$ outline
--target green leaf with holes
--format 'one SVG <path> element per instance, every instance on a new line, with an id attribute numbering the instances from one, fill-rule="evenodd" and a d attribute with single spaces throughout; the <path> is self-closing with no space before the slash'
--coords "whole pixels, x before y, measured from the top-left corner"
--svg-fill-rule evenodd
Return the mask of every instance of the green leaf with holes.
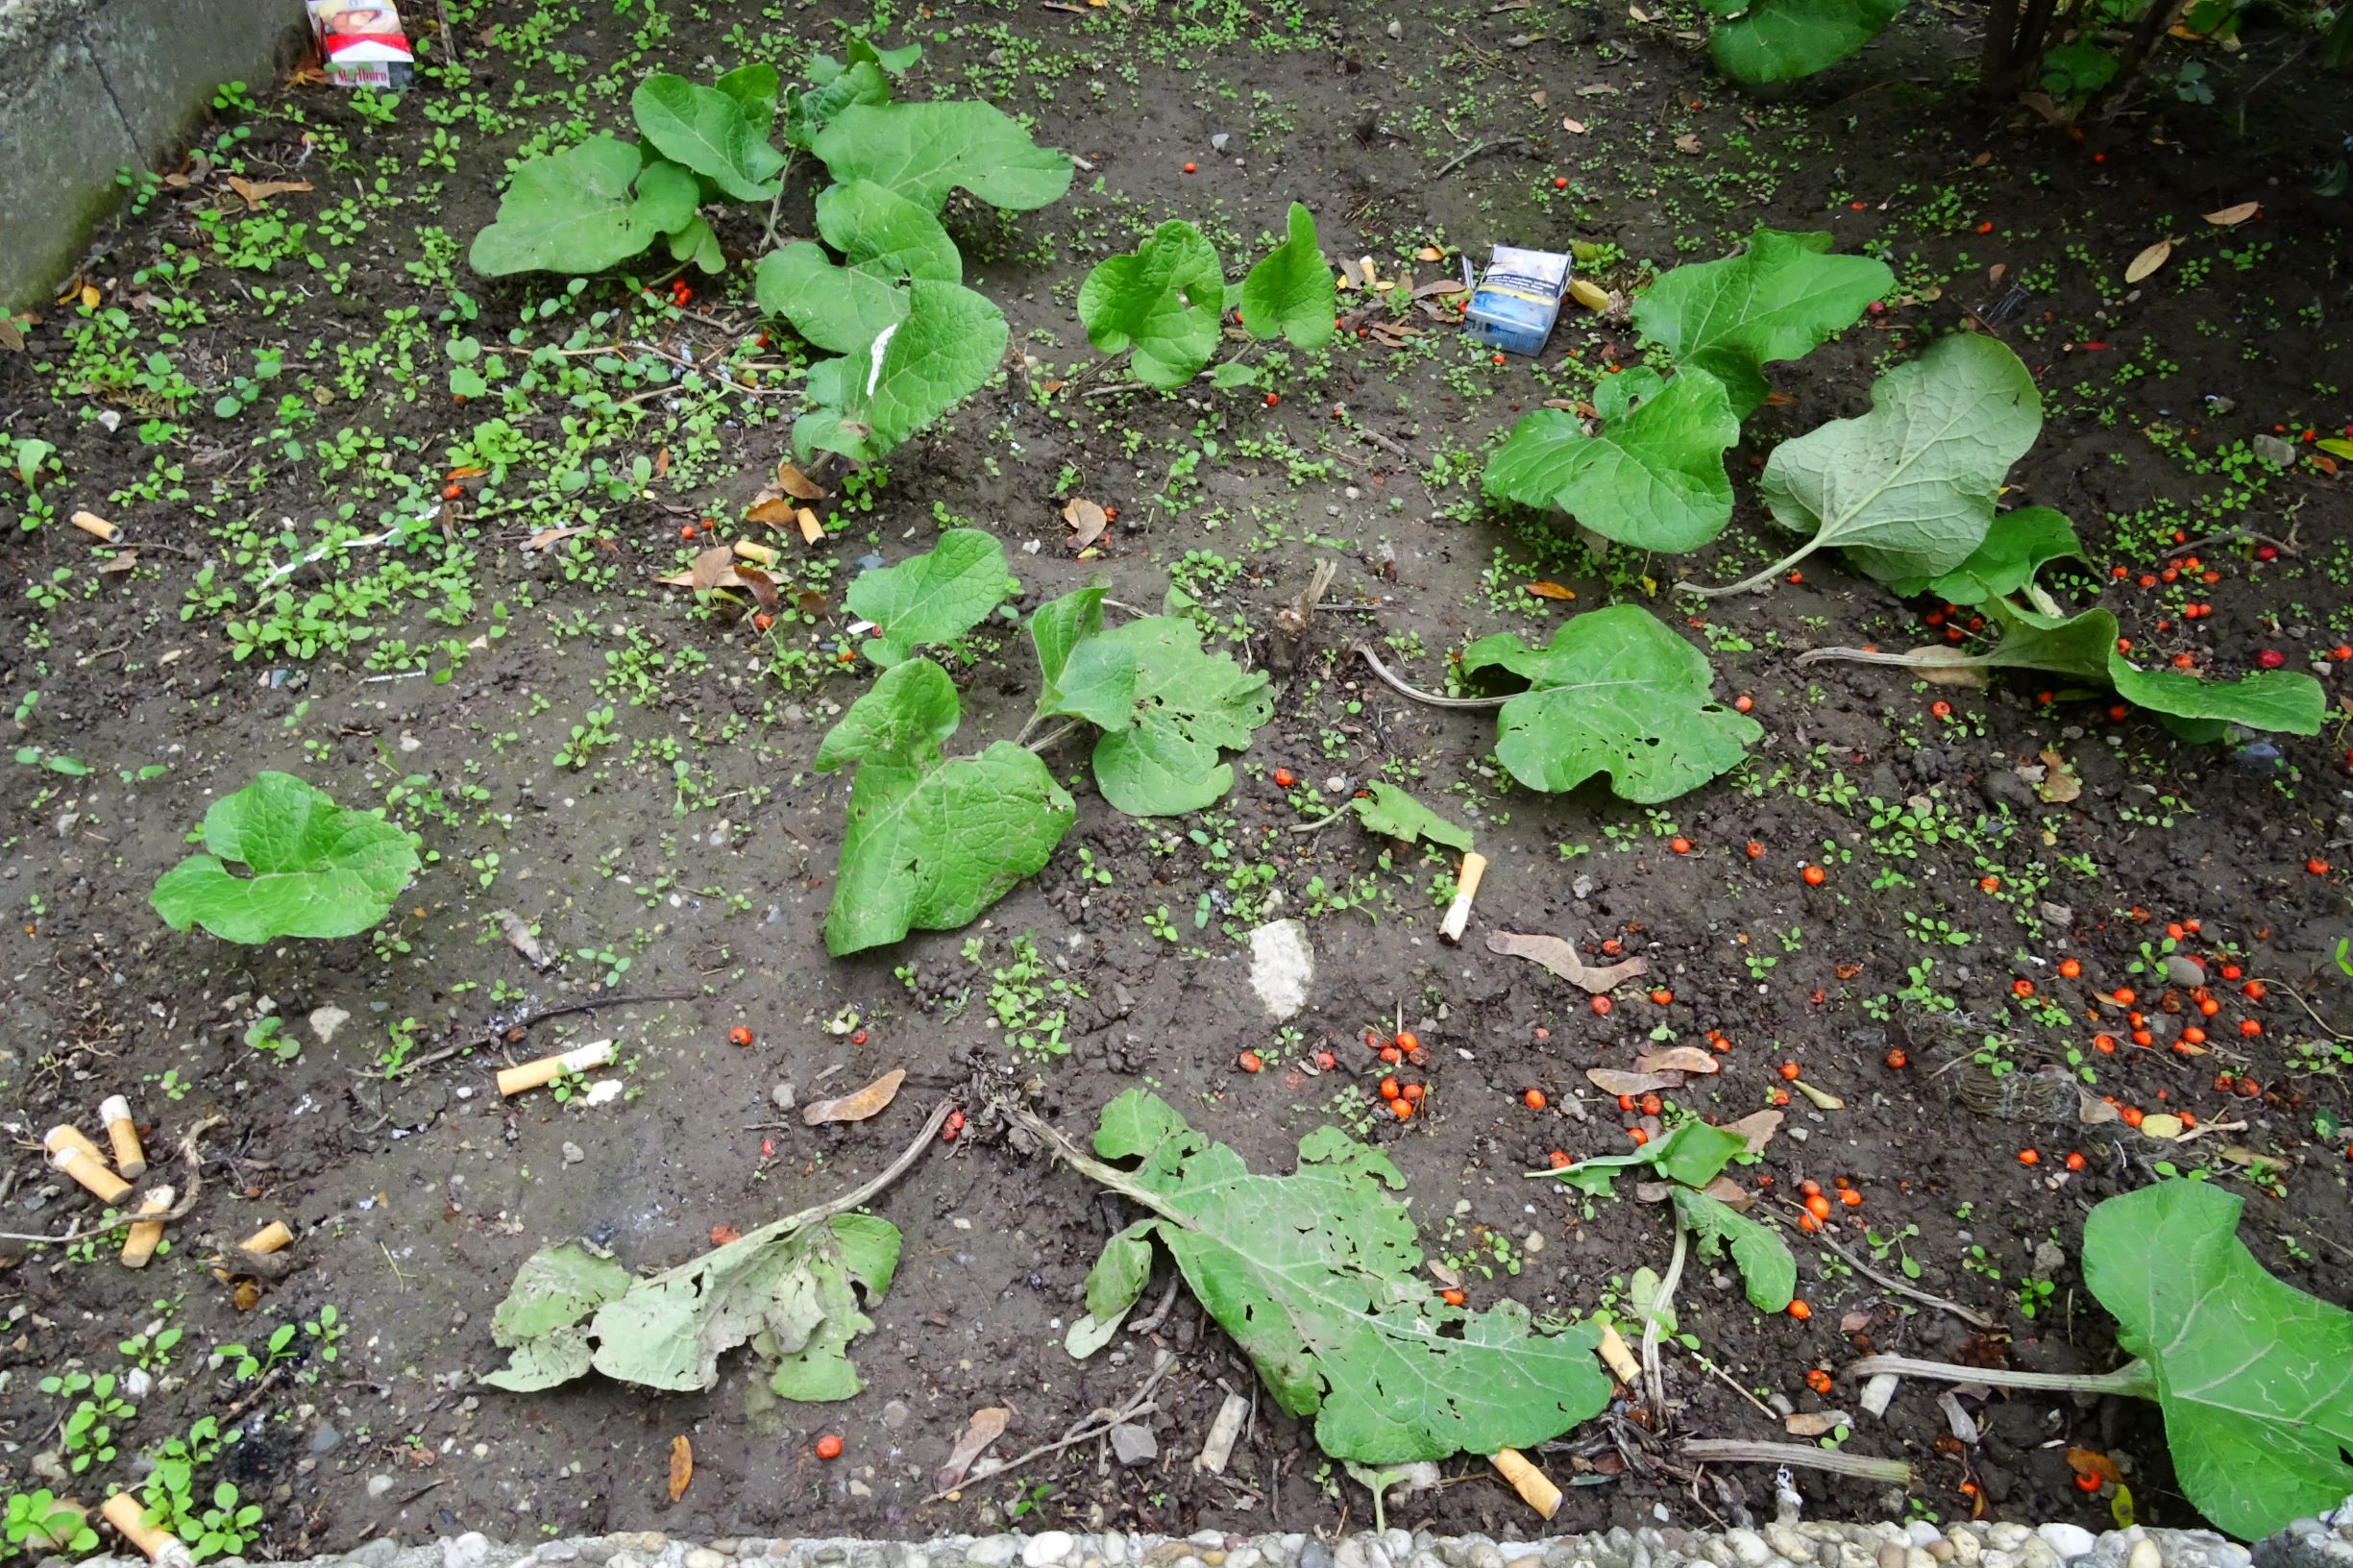
<path id="1" fill-rule="evenodd" d="M 1781 1312 L 1795 1297 L 1797 1279 L 1795 1261 L 1790 1249 L 1776 1231 L 1693 1188 L 1679 1185 L 1670 1188 L 1670 1197 L 1684 1223 L 1694 1235 L 1697 1254 L 1703 1261 L 1719 1256 L 1727 1249 L 1741 1276 L 1749 1302 L 1762 1312 Z"/>
<path id="2" fill-rule="evenodd" d="M 937 213 L 952 189 L 961 188 L 997 208 L 1027 210 L 1049 205 L 1067 191 L 1074 170 L 1067 155 L 1037 145 L 1019 123 L 984 102 L 964 100 L 885 104 L 852 103 L 841 109 L 813 138 L 813 150 L 837 181 L 869 180 L 886 186 Z"/>
<path id="3" fill-rule="evenodd" d="M 1692 790 L 1737 765 L 1762 727 L 1711 700 L 1712 674 L 1704 656 L 1645 610 L 1629 604 L 1579 615 L 1560 625 L 1544 649 L 1531 649 L 1512 633 L 1498 633 L 1472 644 L 1461 655 L 1464 674 L 1502 669 L 1528 680 L 1529 688 L 1499 709 L 1497 756 L 1517 780 L 1531 788 L 1550 792 L 1570 790 L 1596 774 L 1605 774 L 1619 797 L 1642 803 L 1659 803 Z"/>
<path id="4" fill-rule="evenodd" d="M 1093 347 L 1109 355 L 1131 351 L 1131 371 L 1138 380 L 1157 388 L 1171 389 L 1189 381 L 1213 355 L 1219 340 L 1223 280 L 1215 249 L 1191 224 L 1175 219 L 1162 225 L 1135 253 L 1107 258 L 1092 269 L 1081 284 L 1076 310 Z"/>
<path id="5" fill-rule="evenodd" d="M 666 159 L 646 163 L 636 146 L 601 135 L 564 152 L 529 159 L 517 170 L 501 201 L 496 219 L 478 233 L 469 250 L 469 266 L 487 277 L 541 270 L 577 275 L 598 272 L 642 253 L 658 238 L 686 227 L 694 217 L 699 192 L 693 175 Z"/>
<path id="6" fill-rule="evenodd" d="M 802 239 L 763 257 L 755 273 L 755 295 L 763 310 L 785 318 L 811 345 L 835 354 L 852 354 L 907 319 L 913 299 L 904 283 L 919 279 L 959 284 L 963 278 L 960 253 L 935 215 L 886 187 L 862 180 L 828 186 L 816 200 L 817 227 L 826 245 Z M 828 256 L 825 245 L 841 256 L 839 264 Z"/>
<path id="7" fill-rule="evenodd" d="M 1409 843 L 1425 840 L 1460 851 L 1469 851 L 1474 844 L 1471 831 L 1436 813 L 1405 790 L 1381 780 L 1368 780 L 1361 795 L 1347 802 L 1369 833 Z"/>
<path id="8" fill-rule="evenodd" d="M 1826 233 L 1800 233 L 1759 229 L 1735 257 L 1673 268 L 1637 296 L 1631 319 L 1642 335 L 1668 348 L 1679 368 L 1704 369 L 1725 384 L 1734 412 L 1743 417 L 1765 401 L 1770 389 L 1760 368 L 1767 362 L 1799 358 L 1856 320 L 1870 304 L 1894 289 L 1892 270 L 1874 257 L 1827 254 L 1831 236 Z"/>
<path id="9" fill-rule="evenodd" d="M 1559 509 L 1591 531 L 1634 549 L 1672 552 L 1693 550 L 1716 537 L 1730 521 L 1733 492 L 1723 455 L 1738 439 L 1739 424 L 1721 382 L 1703 370 L 1687 368 L 1662 382 L 1656 372 L 1640 366 L 1603 380 L 1594 392 L 1600 426 L 1589 437 L 1572 412 L 1548 407 L 1526 414 L 1487 462 L 1483 482 L 1486 495 L 1541 509 Z"/>
<path id="10" fill-rule="evenodd" d="M 1227 795 L 1235 781 L 1232 767 L 1220 760 L 1220 749 L 1240 749 L 1274 712 L 1265 674 L 1243 671 L 1230 656 L 1202 649 L 1199 630 L 1189 619 L 1164 616 L 1140 619 L 1082 638 L 1069 648 L 1059 676 L 1040 701 L 1040 714 L 1081 718 L 1102 729 L 1091 759 L 1097 785 L 1112 806 L 1134 817 L 1164 816 L 1203 809 Z"/>
<path id="11" fill-rule="evenodd" d="M 741 201 L 768 201 L 777 193 L 776 178 L 784 168 L 786 158 L 766 139 L 770 116 L 750 108 L 734 92 L 699 85 L 672 73 L 655 73 L 645 78 L 632 92 L 631 108 L 639 132 L 666 158 L 710 180 L 723 193 Z"/>

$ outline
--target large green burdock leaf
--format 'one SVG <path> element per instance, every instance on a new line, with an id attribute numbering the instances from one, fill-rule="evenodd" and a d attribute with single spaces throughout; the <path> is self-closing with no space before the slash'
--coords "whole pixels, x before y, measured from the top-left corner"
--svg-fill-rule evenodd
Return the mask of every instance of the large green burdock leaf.
<path id="1" fill-rule="evenodd" d="M 190 855 L 158 880 L 151 894 L 151 904 L 174 930 L 200 924 L 218 938 L 257 944 L 282 937 L 339 938 L 370 930 L 387 914 L 418 869 L 417 838 L 375 813 L 340 809 L 329 796 L 291 774 L 264 771 L 246 788 L 214 802 L 206 815 L 201 835 L 207 852 Z M 226 863 L 241 863 L 251 874 L 234 875 Z"/>
<path id="2" fill-rule="evenodd" d="M 1599 1330 L 1581 1323 L 1557 1334 L 1536 1333 L 1526 1309 L 1507 1299 L 1481 1313 L 1446 1305 L 1421 1272 L 1423 1258 L 1411 1215 L 1390 1193 L 1406 1183 L 1386 1156 L 1327 1126 L 1300 1140 L 1298 1171 L 1288 1176 L 1253 1175 L 1234 1149 L 1206 1139 L 1159 1096 L 1135 1089 L 1105 1107 L 1093 1143 L 1105 1164 L 1065 1145 L 1063 1158 L 1153 1214 L 1115 1237 L 1087 1284 L 1090 1316 L 1108 1323 L 1131 1307 L 1146 1277 L 1135 1253 L 1154 1237 L 1168 1250 L 1190 1290 L 1249 1358 L 1277 1403 L 1293 1417 L 1313 1418 L 1317 1444 L 1334 1459 L 1385 1465 L 1531 1447 L 1605 1409 L 1611 1391 L 1595 1357 Z"/>
<path id="3" fill-rule="evenodd" d="M 1100 585 L 1066 594 L 1041 606 L 1032 618 L 1028 628 L 1040 662 L 1042 680 L 1042 702 L 1060 700 L 1059 684 L 1071 653 L 1081 642 L 1099 633 L 1103 626 L 1102 605 L 1109 590 Z"/>
<path id="4" fill-rule="evenodd" d="M 1745 418 L 1770 392 L 1760 368 L 1766 362 L 1798 358 L 1856 320 L 1871 302 L 1893 290 L 1895 277 L 1885 264 L 1872 257 L 1826 254 L 1832 237 L 1827 233 L 1796 233 L 1759 229 L 1736 257 L 1678 267 L 1659 277 L 1635 302 L 1631 319 L 1643 335 L 1669 348 L 1679 367 L 1704 369 L 1724 383 L 1735 413 Z"/>
<path id="5" fill-rule="evenodd" d="M 1711 701 L 1712 672 L 1704 656 L 1645 610 L 1630 605 L 1589 612 L 1561 624 L 1544 649 L 1530 649 L 1513 633 L 1498 633 L 1472 644 L 1460 657 L 1464 674 L 1501 667 L 1530 681 L 1530 688 L 1499 709 L 1497 756 L 1520 783 L 1553 793 L 1571 789 L 1597 773 L 1607 773 L 1614 794 L 1632 802 L 1657 803 L 1679 796 L 1735 766 L 1762 729 L 1756 723 Z"/>
<path id="6" fill-rule="evenodd" d="M 813 150 L 837 181 L 871 180 L 938 213 L 951 189 L 960 187 L 1002 209 L 1031 209 L 1051 204 L 1066 191 L 1074 171 L 1067 154 L 1037 146 L 1020 124 L 986 103 L 965 100 L 895 104 L 852 103 L 839 110 L 813 139 Z"/>
<path id="7" fill-rule="evenodd" d="M 1239 306 L 1243 327 L 1255 337 L 1264 341 L 1280 334 L 1299 349 L 1311 350 L 1329 341 L 1335 330 L 1336 282 L 1318 243 L 1312 217 L 1304 206 L 1294 201 L 1287 211 L 1287 238 L 1248 270 L 1241 286 Z"/>
<path id="8" fill-rule="evenodd" d="M 762 1352 L 776 1360 L 771 1385 L 783 1397 L 803 1401 L 848 1399 L 862 1386 L 846 1354 L 851 1339 L 871 1327 L 859 1300 L 879 1301 L 895 1273 L 900 1239 L 895 1226 L 870 1215 L 843 1214 L 813 1223 L 777 1222 L 707 1252 L 690 1263 L 646 1280 L 636 1281 L 619 1264 L 570 1243 L 541 1250 L 526 1262 L 492 1319 L 493 1342 L 511 1353 L 508 1366 L 483 1375 L 484 1384 L 517 1392 L 539 1392 L 594 1369 L 621 1381 L 669 1391 L 704 1390 L 716 1384 L 719 1357 L 758 1335 Z"/>
<path id="9" fill-rule="evenodd" d="M 857 763 L 825 936 L 828 951 L 837 957 L 901 939 L 909 930 L 960 928 L 1044 864 L 1074 820 L 1074 805 L 1035 753 L 1001 740 L 972 758 L 943 759 L 940 747 L 958 725 L 959 710 L 952 682 L 938 665 L 918 658 L 888 669 L 823 739 L 815 765 L 820 772 Z"/>
<path id="10" fill-rule="evenodd" d="M 1368 780 L 1361 795 L 1347 802 L 1368 832 L 1410 843 L 1422 839 L 1461 851 L 1468 851 L 1474 844 L 1472 832 L 1434 811 L 1405 790 L 1380 780 Z"/>
<path id="11" fill-rule="evenodd" d="M 796 421 L 792 440 L 802 457 L 831 450 L 863 462 L 883 456 L 985 384 L 1003 357 L 1010 336 L 1002 312 L 991 300 L 957 282 L 919 278 L 908 285 L 906 318 L 842 357 L 812 365 L 805 387 L 814 407 Z"/>
<path id="12" fill-rule="evenodd" d="M 912 297 L 901 283 L 914 279 L 962 282 L 961 254 L 932 212 L 871 182 L 855 181 L 829 186 L 816 200 L 818 233 L 845 259 L 838 265 L 816 241 L 795 241 L 762 257 L 755 274 L 755 295 L 763 310 L 786 318 L 806 341 L 830 353 L 849 355 L 866 347 L 884 331 L 906 321 Z"/>
<path id="13" fill-rule="evenodd" d="M 1939 576 L 1890 580 L 1889 587 L 1900 597 L 1930 594 L 1956 605 L 1975 605 L 2030 588 L 2043 566 L 2061 559 L 2086 560 L 2071 522 L 2055 509 L 2032 505 L 1996 516 L 1984 540 L 1961 565 Z"/>
<path id="14" fill-rule="evenodd" d="M 880 105 L 890 102 L 890 80 L 907 70 L 920 55 L 920 45 L 910 44 L 895 49 L 878 49 L 865 37 L 851 37 L 843 60 L 821 52 L 810 56 L 805 70 L 810 86 L 788 90 L 785 136 L 790 146 L 809 150 L 818 133 L 835 114 L 853 104 Z"/>
<path id="15" fill-rule="evenodd" d="M 1777 83 L 1812 75 L 1860 51 L 1901 11 L 1904 0 L 1707 0 L 1708 9 L 1721 18 L 1711 26 L 1709 45 L 1715 64 L 1726 75 L 1748 86 Z"/>
<path id="16" fill-rule="evenodd" d="M 666 158 L 712 181 L 724 194 L 743 201 L 766 201 L 774 196 L 786 158 L 767 140 L 769 117 L 748 108 L 743 100 L 728 90 L 698 85 L 673 73 L 655 73 L 645 78 L 632 92 L 631 109 L 640 132 Z"/>
<path id="17" fill-rule="evenodd" d="M 501 201 L 497 219 L 477 234 L 469 250 L 469 265 L 487 277 L 540 270 L 582 275 L 597 272 L 643 252 L 662 235 L 684 227 L 695 215 L 699 190 L 691 173 L 668 161 L 644 162 L 637 147 L 609 135 L 597 135 L 569 150 L 525 162 L 517 171 Z"/>
<path id="18" fill-rule="evenodd" d="M 772 64 L 750 63 L 723 74 L 714 81 L 715 87 L 735 101 L 747 119 L 764 138 L 776 116 L 780 82 L 779 71 Z"/>
<path id="19" fill-rule="evenodd" d="M 994 536 L 976 528 L 946 529 L 933 550 L 888 568 L 868 571 L 852 580 L 846 602 L 852 615 L 875 623 L 875 631 L 862 650 L 876 664 L 887 667 L 901 662 L 915 647 L 949 641 L 979 623 L 1018 586 L 1008 573 L 1002 546 Z"/>
<path id="20" fill-rule="evenodd" d="M 1220 748 L 1241 749 L 1274 713 L 1266 674 L 1243 671 L 1229 655 L 1202 650 L 1198 628 L 1186 617 L 1143 618 L 1087 636 L 1070 646 L 1060 672 L 1039 702 L 1041 714 L 1081 718 L 1104 730 L 1091 756 L 1097 785 L 1112 806 L 1131 816 L 1164 816 L 1203 809 L 1225 796 L 1234 783 L 1233 769 L 1219 760 Z"/>
<path id="21" fill-rule="evenodd" d="M 1156 388 L 1170 389 L 1192 380 L 1216 350 L 1224 282 L 1215 248 L 1189 223 L 1173 220 L 1162 225 L 1135 253 L 1111 257 L 1097 264 L 1084 280 L 1077 300 L 1077 313 L 1094 348 L 1112 355 L 1132 349 L 1131 369 L 1137 379 Z"/>
<path id="22" fill-rule="evenodd" d="M 1742 1277 L 1747 1297 L 1754 1308 L 1765 1312 L 1784 1311 L 1795 1295 L 1797 1280 L 1795 1261 L 1789 1247 L 1775 1231 L 1699 1190 L 1679 1185 L 1670 1188 L 1671 1199 L 1684 1224 L 1695 1234 L 1697 1256 L 1707 1261 L 1726 1249 Z"/>
<path id="23" fill-rule="evenodd" d="M 1884 581 L 1936 576 L 1962 566 L 1986 539 L 2004 475 L 2039 434 L 2041 400 L 2029 371 L 2008 348 L 1989 336 L 1958 334 L 1939 340 L 1919 359 L 1890 371 L 1873 383 L 1873 408 L 1862 416 L 1827 423 L 1777 448 L 1766 464 L 1759 492 L 1778 524 L 1808 538 L 1796 551 L 1741 582 L 1708 592 L 1722 594 L 1760 586 L 1820 549 L 1840 547 L 1855 569 Z"/>
<path id="24" fill-rule="evenodd" d="M 2209 1521 L 2233 1535 L 2255 1541 L 2301 1516 L 2325 1512 L 2353 1490 L 2353 1468 L 2344 1456 L 2353 1445 L 2353 1313 L 2271 1278 L 2235 1234 L 2243 1200 L 2214 1183 L 2172 1179 L 2099 1203 L 2085 1221 L 2081 1262 L 2087 1287 L 2119 1321 L 2121 1348 L 2145 1362 L 2163 1409 L 2168 1445 L 2181 1490 Z"/>
<path id="25" fill-rule="evenodd" d="M 1489 497 L 1568 512 L 1583 527 L 1630 548 L 1672 552 L 1692 550 L 1719 535 L 1732 515 L 1732 490 L 1723 455 L 1738 439 L 1739 424 L 1721 382 L 1705 371 L 1686 367 L 1661 385 L 1655 372 L 1640 367 L 1603 380 L 1594 394 L 1601 428 L 1590 437 L 1567 410 L 1541 408 L 1524 416 L 1487 463 L 1483 483 Z"/>

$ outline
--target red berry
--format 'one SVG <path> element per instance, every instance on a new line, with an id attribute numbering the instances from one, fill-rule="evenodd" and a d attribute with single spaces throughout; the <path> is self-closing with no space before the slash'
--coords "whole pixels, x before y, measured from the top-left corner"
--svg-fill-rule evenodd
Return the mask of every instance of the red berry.
<path id="1" fill-rule="evenodd" d="M 738 1046 L 749 1046 L 753 1041 L 753 1034 L 747 1026 L 739 1025 L 730 1030 L 728 1038 L 730 1042 Z"/>
<path id="2" fill-rule="evenodd" d="M 817 1439 L 814 1452 L 821 1460 L 831 1460 L 838 1458 L 843 1452 L 843 1441 L 837 1434 L 827 1433 Z"/>

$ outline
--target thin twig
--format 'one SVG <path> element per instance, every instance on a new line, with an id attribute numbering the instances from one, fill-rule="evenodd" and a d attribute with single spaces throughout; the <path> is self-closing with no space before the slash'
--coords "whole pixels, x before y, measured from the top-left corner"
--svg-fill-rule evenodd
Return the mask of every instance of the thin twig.
<path id="1" fill-rule="evenodd" d="M 172 1208 L 160 1213 L 132 1213 L 84 1227 L 78 1218 L 64 1235 L 0 1233 L 0 1241 L 51 1245 L 64 1244 L 104 1235 L 140 1223 L 167 1223 L 183 1217 L 194 1209 L 202 1190 L 201 1159 L 195 1147 L 205 1133 L 228 1119 L 215 1112 L 190 1126 L 183 1135 L 178 1149 L 186 1167 L 185 1189 Z"/>
<path id="2" fill-rule="evenodd" d="M 1647 1311 L 1641 1354 L 1654 1421 L 1663 1425 L 1666 1409 L 1663 1374 L 1658 1348 L 1665 1319 L 1687 1257 L 1689 1238 L 1680 1205 L 1675 1207 L 1676 1234 L 1669 1268 L 1661 1279 Z"/>
<path id="3" fill-rule="evenodd" d="M 1055 744 L 1080 725 L 1084 722 L 1076 719 L 1070 719 L 1042 735 L 1033 742 L 1027 743 L 1027 747 L 1034 753 L 1042 752 Z"/>
<path id="4" fill-rule="evenodd" d="M 528 1029 L 555 1017 L 605 1008 L 699 999 L 699 992 L 676 992 L 600 998 L 539 1011 L 512 1023 L 455 1043 L 384 1070 L 347 1068 L 353 1077 L 368 1080 L 388 1080 L 408 1075 L 478 1047 L 489 1047 L 506 1034 Z"/>
<path id="5" fill-rule="evenodd" d="M 1519 135 L 1500 138 L 1492 142 L 1483 141 L 1477 143 L 1437 169 L 1431 178 L 1434 180 L 1442 179 L 1456 169 L 1483 153 L 1501 150 L 1515 145 L 1528 146 L 1528 138 Z"/>
<path id="6" fill-rule="evenodd" d="M 1876 1270 L 1823 1232 L 1816 1232 L 1811 1239 L 1831 1252 L 1858 1273 L 1883 1287 L 1919 1302 L 1947 1311 L 1980 1329 L 1991 1330 L 1998 1326 L 1992 1318 L 1952 1301 L 1928 1293 Z"/>
<path id="7" fill-rule="evenodd" d="M 2154 1399 L 2155 1380 L 2146 1363 L 2136 1360 L 2108 1374 L 2054 1374 L 1956 1365 L 1894 1355 L 1875 1355 L 1852 1363 L 1844 1371 L 1859 1381 L 1885 1374 L 2007 1388 L 2061 1392 L 2128 1395 Z"/>
<path id="8" fill-rule="evenodd" d="M 943 1501 L 991 1478 L 1019 1473 L 1035 1460 L 1108 1433 L 1114 1428 L 1158 1410 L 1149 1395 L 1178 1361 L 1173 1354 L 1164 1352 L 1149 1378 L 1127 1403 L 1118 1409 L 1097 1408 L 1059 1440 L 1037 1447 L 980 1477 L 966 1477 L 955 1485 L 937 1492 L 922 1500 L 926 1503 Z"/>
<path id="9" fill-rule="evenodd" d="M 2302 552 L 2293 545 L 2256 531 L 2243 528 L 2229 528 L 2192 540 L 2164 553 L 2160 559 L 2175 558 L 2216 544 L 2229 542 L 2250 542 L 2269 545 L 2284 553 L 2300 556 Z"/>
<path id="10" fill-rule="evenodd" d="M 1386 668 L 1370 649 L 1358 643 L 1353 649 L 1383 681 L 1410 699 L 1433 707 L 1480 710 L 1496 708 L 1510 700 L 1510 697 L 1476 698 L 1447 698 L 1425 692 L 1409 684 Z"/>
<path id="11" fill-rule="evenodd" d="M 1173 1274 L 1161 1301 L 1151 1313 L 1129 1326 L 1131 1334 L 1147 1335 L 1157 1330 L 1168 1315 L 1176 1301 L 1182 1277 Z"/>
<path id="12" fill-rule="evenodd" d="M 1756 1462 L 1810 1468 L 1847 1477 L 1910 1487 L 1914 1480 L 1913 1467 L 1901 1460 L 1874 1458 L 1808 1445 L 1730 1439 L 1689 1439 L 1680 1446 L 1681 1457 L 1703 1462 Z"/>

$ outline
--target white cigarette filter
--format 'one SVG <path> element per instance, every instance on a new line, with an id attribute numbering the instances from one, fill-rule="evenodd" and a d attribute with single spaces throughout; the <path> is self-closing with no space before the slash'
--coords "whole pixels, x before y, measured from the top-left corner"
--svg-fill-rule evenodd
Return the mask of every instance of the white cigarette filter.
<path id="1" fill-rule="evenodd" d="M 165 1226 L 160 1219 L 143 1220 L 129 1227 L 119 1260 L 125 1267 L 143 1268 L 151 1261 L 162 1238 Z M 167 1186 L 154 1188 L 143 1198 L 137 1213 L 141 1214 L 162 1214 L 170 1210 L 175 1200 L 174 1189 Z"/>
<path id="2" fill-rule="evenodd" d="M 87 1138 L 69 1126 L 53 1127 L 43 1139 L 51 1164 L 107 1203 L 117 1203 L 132 1190 L 132 1187 L 113 1172 Z"/>
<path id="3" fill-rule="evenodd" d="M 500 1071 L 496 1077 L 502 1096 L 511 1096 L 550 1083 L 563 1071 L 580 1072 L 610 1064 L 614 1055 L 614 1042 L 609 1039 L 588 1043 L 568 1052 L 548 1057 Z"/>
<path id="4" fill-rule="evenodd" d="M 1486 858 L 1474 851 L 1466 851 L 1458 878 L 1458 891 L 1442 921 L 1439 931 L 1440 938 L 1450 943 L 1458 943 L 1466 927 L 1474 899 L 1487 865 Z"/>
<path id="5" fill-rule="evenodd" d="M 290 1244 L 295 1237 L 289 1227 L 282 1220 L 274 1220 L 242 1240 L 238 1245 L 241 1250 L 252 1254 L 266 1255 L 282 1250 Z"/>
<path id="6" fill-rule="evenodd" d="M 187 1568 L 192 1559 L 188 1548 L 175 1536 L 160 1528 L 143 1523 L 144 1508 L 135 1495 L 129 1493 L 115 1493 L 101 1507 L 101 1516 L 159 1568 Z"/>
<path id="7" fill-rule="evenodd" d="M 126 1179 L 135 1181 L 145 1174 L 148 1166 L 136 1127 L 126 1098 L 118 1094 L 104 1099 L 99 1110 L 99 1118 L 107 1130 L 112 1149 L 115 1169 Z"/>
<path id="8" fill-rule="evenodd" d="M 1490 1457 L 1491 1465 L 1513 1488 L 1518 1496 L 1542 1517 L 1549 1520 L 1556 1513 L 1562 1499 L 1561 1489 L 1515 1449 L 1505 1448 Z"/>

